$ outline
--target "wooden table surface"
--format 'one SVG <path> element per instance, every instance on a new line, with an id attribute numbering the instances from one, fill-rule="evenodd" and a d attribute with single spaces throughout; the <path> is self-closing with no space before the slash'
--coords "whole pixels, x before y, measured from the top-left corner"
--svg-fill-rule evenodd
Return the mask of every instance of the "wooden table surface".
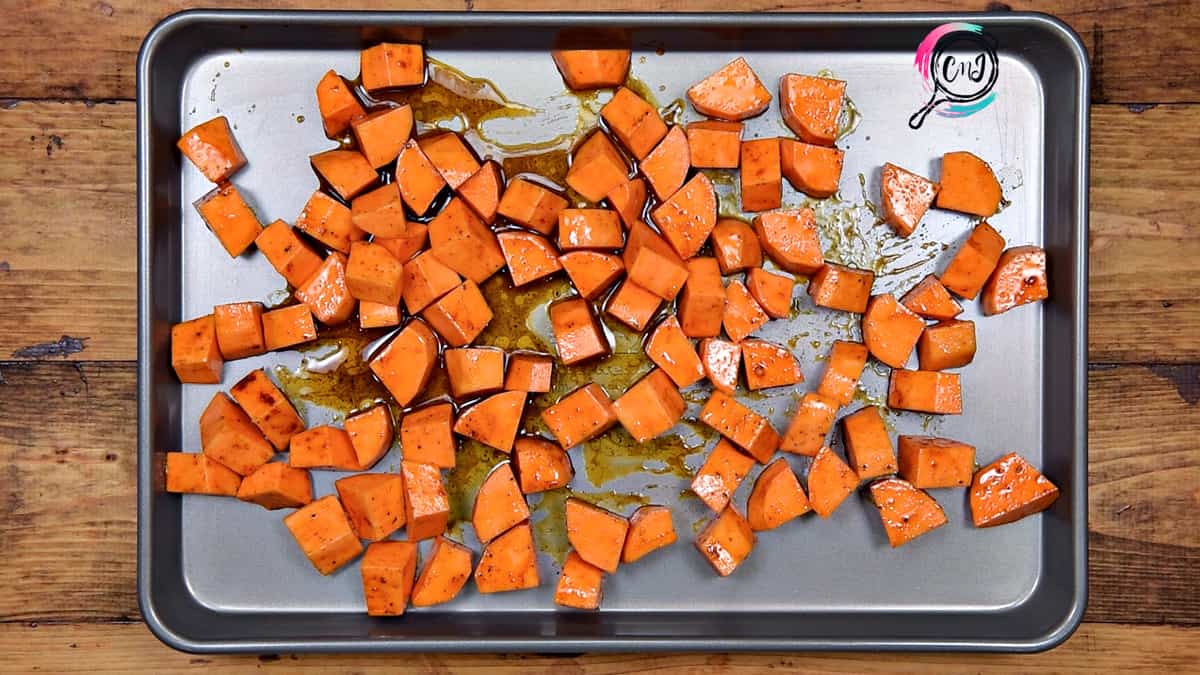
<path id="1" fill-rule="evenodd" d="M 1200 643 L 1200 234 L 1200 6 L 1196 0 L 1054 0 L 1011 3 L 1011 9 L 1052 12 L 1071 24 L 1086 42 L 1092 61 L 1089 395 L 1090 479 L 1090 599 L 1084 624 L 1065 645 L 1041 655 L 775 654 L 545 657 L 480 655 L 199 657 L 175 652 L 157 642 L 140 621 L 135 588 L 135 379 L 136 261 L 134 89 L 136 53 L 142 37 L 159 18 L 193 4 L 247 7 L 341 7 L 343 3 L 93 0 L 8 2 L 0 34 L 0 426 L 0 672 L 206 669 L 210 673 L 248 669 L 385 671 L 400 664 L 441 671 L 614 673 L 651 670 L 751 672 L 771 668 L 837 672 L 926 671 L 1185 671 L 1196 668 L 1194 650 Z M 737 8 L 763 10 L 1009 10 L 1009 4 L 979 0 L 860 0 L 839 5 L 822 0 L 740 0 Z M 464 4 L 423 0 L 413 8 L 466 10 L 563 8 L 569 1 L 466 0 Z M 596 0 L 589 9 L 723 9 L 727 2 Z M 364 8 L 397 9 L 399 2 L 359 0 Z"/>

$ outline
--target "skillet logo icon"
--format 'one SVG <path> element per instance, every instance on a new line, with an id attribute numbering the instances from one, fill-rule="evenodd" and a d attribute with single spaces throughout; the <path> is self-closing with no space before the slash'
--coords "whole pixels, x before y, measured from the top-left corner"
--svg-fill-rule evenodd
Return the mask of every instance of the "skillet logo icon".
<path id="1" fill-rule="evenodd" d="M 913 129 L 920 129 L 930 112 L 936 110 L 939 116 L 951 118 L 966 117 L 986 108 L 995 100 L 996 94 L 993 90 L 998 76 L 998 63 L 994 39 L 983 31 L 982 26 L 973 23 L 955 22 L 941 25 L 928 33 L 917 48 L 914 63 L 930 96 L 926 104 L 910 117 L 909 126 Z"/>

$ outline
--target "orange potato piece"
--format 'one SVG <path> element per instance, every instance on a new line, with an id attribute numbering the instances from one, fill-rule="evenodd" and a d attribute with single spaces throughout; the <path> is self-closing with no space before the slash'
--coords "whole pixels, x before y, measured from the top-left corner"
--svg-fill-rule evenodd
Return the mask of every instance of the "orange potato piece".
<path id="1" fill-rule="evenodd" d="M 1021 456 L 1014 452 L 1006 455 L 978 471 L 975 475 L 969 491 L 969 501 L 975 527 L 989 527 L 1010 523 L 1048 508 L 1058 497 L 1059 489 Z"/>
<path id="2" fill-rule="evenodd" d="M 558 215 L 558 248 L 563 251 L 586 249 L 619 249 L 624 245 L 623 231 L 616 212 L 608 209 L 580 209 L 568 208 L 560 211 Z"/>
<path id="3" fill-rule="evenodd" d="M 604 196 L 611 208 L 617 212 L 624 226 L 628 228 L 641 219 L 646 205 L 647 197 L 647 189 L 646 180 L 641 177 L 625 181 L 612 189 Z"/>
<path id="4" fill-rule="evenodd" d="M 459 195 L 484 222 L 490 225 L 495 221 L 498 210 L 503 184 L 500 167 L 496 162 L 490 160 L 485 162 L 469 177 L 456 188 Z"/>
<path id="5" fill-rule="evenodd" d="M 704 173 L 697 173 L 692 179 L 651 212 L 651 218 L 670 245 L 680 257 L 686 259 L 696 256 L 707 240 L 717 222 L 717 203 L 715 191 L 711 182 Z"/>
<path id="6" fill-rule="evenodd" d="M 587 562 L 575 551 L 570 551 L 564 560 L 554 598 L 555 605 L 580 609 L 597 609 L 601 601 L 602 593 L 603 571 Z"/>
<path id="7" fill-rule="evenodd" d="M 810 466 L 808 476 L 809 500 L 813 511 L 822 518 L 827 518 L 852 493 L 858 488 L 859 480 L 854 471 L 834 452 L 827 445 L 818 451 Z"/>
<path id="8" fill-rule="evenodd" d="M 458 434 L 475 440 L 506 453 L 511 451 L 526 403 L 526 393 L 518 391 L 505 391 L 493 395 L 461 411 L 454 425 L 454 432 Z"/>
<path id="9" fill-rule="evenodd" d="M 772 96 L 743 57 L 739 57 L 687 89 L 687 97 L 697 111 L 705 116 L 728 120 L 744 120 L 757 116 L 766 110 L 772 100 Z"/>
<path id="10" fill-rule="evenodd" d="M 868 351 L 865 345 L 860 343 L 836 340 L 831 349 L 826 368 L 818 388 L 817 393 L 832 400 L 840 406 L 848 405 L 852 399 L 868 357 Z"/>
<path id="11" fill-rule="evenodd" d="M 264 353 L 266 349 L 261 323 L 262 305 L 256 302 L 242 302 L 214 306 L 213 317 L 217 342 L 223 357 L 227 360 L 239 359 Z"/>
<path id="12" fill-rule="evenodd" d="M 381 43 L 361 51 L 360 58 L 361 80 L 364 88 L 369 92 L 398 87 L 417 86 L 425 84 L 425 59 L 423 47 L 418 44 Z"/>
<path id="13" fill-rule="evenodd" d="M 296 410 L 284 394 L 279 390 L 262 369 L 257 369 L 246 375 L 230 389 L 230 393 L 239 405 L 276 449 L 282 451 L 287 448 L 292 437 L 305 429 L 305 425 Z"/>
<path id="14" fill-rule="evenodd" d="M 590 202 L 599 202 L 615 189 L 629 181 L 628 168 L 623 157 L 609 138 L 603 131 L 598 130 L 589 136 L 575 150 L 565 180 L 568 185 Z"/>
<path id="15" fill-rule="evenodd" d="M 691 489 L 709 508 L 719 513 L 729 504 L 738 488 L 755 464 L 755 459 L 738 451 L 727 439 L 721 438 L 717 443 L 695 475 L 691 483 Z"/>
<path id="16" fill-rule="evenodd" d="M 224 360 L 220 352 L 213 314 L 172 325 L 171 338 L 172 366 L 180 383 L 200 383 L 215 384 L 221 382 Z"/>
<path id="17" fill-rule="evenodd" d="M 487 347 L 446 349 L 443 356 L 452 394 L 455 398 L 462 399 L 500 391 L 503 387 L 505 354 L 501 349 Z"/>
<path id="18" fill-rule="evenodd" d="M 589 383 L 565 396 L 541 413 L 542 420 L 563 448 L 568 449 L 602 434 L 616 424 L 618 419 L 611 400 L 599 384 Z"/>
<path id="19" fill-rule="evenodd" d="M 677 307 L 681 330 L 686 337 L 699 338 L 717 337 L 720 333 L 724 314 L 725 292 L 718 263 L 715 258 L 705 257 L 694 257 L 686 262 L 687 277 Z"/>
<path id="20" fill-rule="evenodd" d="M 224 465 L 204 454 L 197 453 L 170 452 L 166 454 L 166 492 L 226 496 L 237 496 L 242 477 Z"/>
<path id="21" fill-rule="evenodd" d="M 662 435 L 676 424 L 682 416 L 686 405 L 678 390 L 667 375 L 661 369 L 655 369 L 627 389 L 625 393 L 613 402 L 613 408 L 620 422 L 635 440 L 641 443 Z"/>
<path id="22" fill-rule="evenodd" d="M 219 183 L 226 181 L 246 164 L 246 159 L 231 130 L 226 117 L 219 116 L 193 127 L 184 133 L 176 143 L 177 147 L 210 182 Z"/>
<path id="23" fill-rule="evenodd" d="M 398 474 L 384 473 L 363 473 L 335 480 L 335 487 L 355 533 L 359 538 L 374 541 L 385 539 L 405 524 L 404 489 L 402 477 Z"/>
<path id="24" fill-rule="evenodd" d="M 404 303 L 410 314 L 416 314 L 461 284 L 463 279 L 454 270 L 442 263 L 432 251 L 424 251 L 404 264 L 404 280 L 401 285 L 402 295 Z"/>
<path id="25" fill-rule="evenodd" d="M 401 238 L 407 234 L 408 225 L 398 183 L 389 183 L 356 197 L 351 204 L 351 222 L 358 228 L 379 238 Z"/>
<path id="26" fill-rule="evenodd" d="M 805 381 L 798 361 L 795 356 L 784 347 L 770 342 L 748 338 L 740 344 L 743 361 L 745 366 L 747 386 L 751 391 L 774 387 L 794 385 Z"/>
<path id="27" fill-rule="evenodd" d="M 760 463 L 765 463 L 780 445 L 780 437 L 767 418 L 753 411 L 720 390 L 715 390 L 700 412 L 699 420 L 716 431 L 753 457 Z"/>
<path id="28" fill-rule="evenodd" d="M 846 454 L 850 465 L 861 480 L 868 480 L 897 472 L 896 452 L 890 439 L 878 407 L 867 406 L 843 418 L 842 423 Z"/>
<path id="29" fill-rule="evenodd" d="M 367 614 L 371 616 L 399 616 L 403 614 L 409 601 L 413 586 L 418 554 L 417 546 L 413 542 L 397 541 L 369 543 L 360 566 Z"/>
<path id="30" fill-rule="evenodd" d="M 632 282 L 665 300 L 669 301 L 674 299 L 688 278 L 689 269 L 666 241 L 651 230 L 649 226 L 640 221 L 635 221 L 630 230 L 629 240 L 622 254 L 628 279 Z"/>
<path id="31" fill-rule="evenodd" d="M 361 554 L 363 549 L 358 537 L 354 533 L 344 510 L 336 495 L 327 495 L 304 506 L 283 519 L 285 525 L 316 570 L 323 575 L 329 575 Z"/>
<path id="32" fill-rule="evenodd" d="M 738 122 L 706 120 L 687 124 L 686 131 L 690 154 L 690 164 L 697 168 L 735 169 L 739 166 L 743 124 Z"/>
<path id="33" fill-rule="evenodd" d="M 1049 295 L 1046 271 L 1046 257 L 1044 249 L 1034 246 L 1021 246 L 1008 249 L 1001 255 L 997 265 L 984 287 L 981 301 L 983 313 L 988 316 L 998 314 L 1021 305 L 1046 299 Z"/>
<path id="34" fill-rule="evenodd" d="M 652 332 L 645 344 L 645 350 L 650 359 L 681 389 L 698 382 L 704 378 L 703 366 L 691 342 L 681 329 L 679 322 L 674 315 L 668 315 Z"/>
<path id="35" fill-rule="evenodd" d="M 577 363 L 599 356 L 608 354 L 610 349 L 607 339 L 588 302 L 580 298 L 568 298 L 553 303 L 548 307 L 548 313 L 552 328 L 558 357 L 566 366 Z"/>
<path id="36" fill-rule="evenodd" d="M 750 225 L 742 221 L 734 219 L 721 219 L 714 228 L 711 234 L 713 250 L 723 276 L 762 266 L 763 261 L 762 247 L 758 236 Z"/>
<path id="37" fill-rule="evenodd" d="M 505 265 L 505 258 L 495 234 L 460 198 L 453 198 L 429 224 L 430 249 L 439 260 L 462 276 L 478 284 L 484 281 Z"/>
<path id="38" fill-rule="evenodd" d="M 824 262 L 814 214 L 810 208 L 800 208 L 774 211 L 757 215 L 754 220 L 754 228 L 763 249 L 770 258 L 783 269 L 794 274 L 809 275 L 814 274 L 823 266 Z"/>
<path id="39" fill-rule="evenodd" d="M 282 461 L 266 463 L 243 479 L 236 495 L 239 500 L 255 503 L 269 510 L 275 510 L 283 508 L 298 508 L 311 502 L 313 498 L 310 474 L 307 470 L 294 468 Z"/>
<path id="40" fill-rule="evenodd" d="M 741 358 L 741 348 L 738 344 L 715 338 L 705 338 L 700 341 L 699 348 L 699 355 L 704 368 L 705 375 L 716 389 L 730 395 L 734 394 L 736 388 Z"/>
<path id="41" fill-rule="evenodd" d="M 861 323 L 863 340 L 872 356 L 881 362 L 894 368 L 904 368 L 920 336 L 925 328 L 925 323 L 921 318 L 896 301 L 895 297 L 890 293 L 871 297 Z"/>
<path id="42" fill-rule="evenodd" d="M 478 489 L 473 505 L 472 514 L 472 525 L 480 542 L 485 544 L 514 526 L 530 518 L 530 512 L 523 493 L 518 486 L 511 464 L 506 461 L 497 464 L 485 478 Z"/>
<path id="43" fill-rule="evenodd" d="M 536 231 L 547 236 L 553 232 L 558 223 L 559 213 L 568 206 L 567 200 L 549 189 L 525 179 L 515 178 L 509 181 L 498 204 L 497 211 L 503 217 L 519 225 Z"/>
<path id="44" fill-rule="evenodd" d="M 366 242 L 354 242 L 351 246 L 351 251 L 345 273 L 346 285 L 352 296 L 360 300 L 386 305 L 397 306 L 401 300 L 404 277 L 403 272 L 403 264 L 398 260 L 383 246 Z"/>
<path id="45" fill-rule="evenodd" d="M 916 228 L 938 194 L 939 185 L 921 176 L 889 163 L 885 163 L 881 171 L 881 199 L 884 219 L 900 237 L 908 237 Z"/>
<path id="46" fill-rule="evenodd" d="M 360 467 L 368 469 L 384 456 L 390 448 L 394 434 L 393 422 L 391 412 L 386 404 L 378 404 L 362 412 L 350 416 L 345 419 L 344 427 L 349 436 Z"/>
<path id="47" fill-rule="evenodd" d="M 601 108 L 600 113 L 607 126 L 635 159 L 643 160 L 668 132 L 666 125 L 656 109 L 631 90 L 622 86 L 617 89 L 611 100 Z"/>
<path id="48" fill-rule="evenodd" d="M 424 388 L 436 364 L 439 348 L 437 339 L 430 327 L 419 320 L 411 320 L 397 335 L 373 356 L 369 362 L 369 367 L 393 396 L 398 406 L 405 407 L 414 401 Z"/>
<path id="49" fill-rule="evenodd" d="M 671 127 L 665 136 L 639 164 L 638 168 L 645 177 L 655 195 L 661 200 L 667 199 L 683 185 L 690 168 L 690 152 L 687 138 L 682 128 L 676 125 Z"/>
<path id="50" fill-rule="evenodd" d="M 620 257 L 613 254 L 591 251 L 573 251 L 559 256 L 559 263 L 566 272 L 577 292 L 586 300 L 593 300 L 610 287 L 624 272 L 624 265 Z"/>
<path id="51" fill-rule="evenodd" d="M 678 540 L 670 511 L 666 506 L 644 505 L 635 510 L 629 519 L 629 526 L 621 557 L 621 563 L 632 563 L 654 551 L 673 544 Z"/>
<path id="52" fill-rule="evenodd" d="M 330 150 L 310 156 L 310 162 L 321 178 L 344 200 L 349 201 L 377 182 L 379 176 L 360 152 L 349 150 Z"/>
<path id="53" fill-rule="evenodd" d="M 888 404 L 890 408 L 937 414 L 961 414 L 962 410 L 961 386 L 958 374 L 932 371 L 894 369 L 891 374 L 888 395 Z"/>
<path id="54" fill-rule="evenodd" d="M 401 420 L 400 431 L 401 447 L 404 458 L 413 462 L 432 465 L 440 468 L 453 469 L 456 465 L 457 443 L 453 435 L 454 409 L 450 403 L 434 403 L 408 412 Z"/>
<path id="55" fill-rule="evenodd" d="M 833 426 L 838 408 L 838 403 L 817 393 L 805 393 L 797 405 L 797 409 L 780 444 L 781 450 L 811 457 L 816 455 L 826 441 L 829 432 Z"/>
<path id="56" fill-rule="evenodd" d="M 874 279 L 874 272 L 826 262 L 811 279 L 807 290 L 815 305 L 843 311 L 862 314 L 867 308 Z"/>
<path id="57" fill-rule="evenodd" d="M 509 355 L 507 374 L 504 380 L 503 389 L 539 393 L 550 391 L 553 372 L 553 358 L 546 354 L 517 352 Z"/>
<path id="58" fill-rule="evenodd" d="M 892 548 L 897 548 L 922 535 L 947 523 L 947 518 L 941 506 L 928 494 L 904 480 L 896 478 L 890 478 L 873 482 L 870 487 L 871 500 L 878 508 L 885 532 Z"/>
<path id="59" fill-rule="evenodd" d="M 360 150 L 371 167 L 378 169 L 394 161 L 404 145 L 409 139 L 414 128 L 413 109 L 407 104 L 376 111 L 351 122 L 351 129 Z"/>
<path id="60" fill-rule="evenodd" d="M 810 144 L 784 138 L 780 139 L 781 173 L 795 189 L 813 198 L 822 199 L 832 196 L 838 189 L 844 161 L 844 152 L 836 148 Z"/>
<path id="61" fill-rule="evenodd" d="M 537 234 L 516 230 L 500 232 L 496 237 L 509 271 L 513 286 L 518 287 L 550 276 L 563 269 L 556 250 L 549 241 Z"/>
<path id="62" fill-rule="evenodd" d="M 401 313 L 398 305 L 388 305 L 367 301 L 360 301 L 358 311 L 360 328 L 365 330 L 372 328 L 395 326 L 399 325 L 401 320 Z"/>
<path id="63" fill-rule="evenodd" d="M 246 413 L 225 394 L 217 392 L 206 407 L 200 418 L 201 444 L 204 454 L 243 476 L 248 475 L 271 459 L 275 453 L 275 449 L 254 424 Z"/>
<path id="64" fill-rule="evenodd" d="M 303 208 L 296 221 L 296 227 L 333 250 L 349 254 L 351 242 L 366 239 L 366 233 L 353 224 L 352 210 L 333 198 L 318 190 L 313 193 Z"/>
<path id="65" fill-rule="evenodd" d="M 964 151 L 946 153 L 943 155 L 941 177 L 936 199 L 936 207 L 987 217 L 994 215 L 998 210 L 1002 195 L 1000 186 L 989 165 L 977 156 Z"/>
<path id="66" fill-rule="evenodd" d="M 538 437 L 523 437 L 514 441 L 513 459 L 521 490 L 525 495 L 567 486 L 575 474 L 568 454 L 557 443 Z"/>
<path id="67" fill-rule="evenodd" d="M 419 142 L 420 148 L 451 189 L 456 190 L 477 171 L 481 168 L 479 161 L 457 133 L 451 132 L 441 132 L 422 138 Z"/>
<path id="68" fill-rule="evenodd" d="M 567 538 L 571 545 L 583 560 L 611 574 L 615 572 L 619 564 L 629 524 L 626 518 L 595 505 L 575 497 L 569 497 L 565 505 L 565 514 Z"/>
<path id="69" fill-rule="evenodd" d="M 792 295 L 795 283 L 792 277 L 773 273 L 760 268 L 751 268 L 747 274 L 746 279 L 746 285 L 750 294 L 767 315 L 772 318 L 785 318 L 789 315 L 792 304 Z M 809 289 L 811 294 L 812 285 L 810 284 Z"/>
<path id="70" fill-rule="evenodd" d="M 838 135 L 838 121 L 845 94 L 846 82 L 835 79 L 795 74 L 787 74 L 780 79 L 780 107 L 784 122 L 805 143 L 832 147 Z"/>
<path id="71" fill-rule="evenodd" d="M 292 437 L 288 460 L 290 467 L 301 468 L 333 469 L 348 471 L 357 471 L 362 469 L 349 434 L 343 429 L 324 425 L 307 429 Z"/>
<path id="72" fill-rule="evenodd" d="M 942 320 L 949 320 L 959 315 L 963 310 L 962 306 L 951 296 L 949 292 L 937 277 L 933 275 L 927 275 L 903 296 L 900 301 L 906 308 L 924 318 Z"/>
<path id="73" fill-rule="evenodd" d="M 230 257 L 238 257 L 256 240 L 263 228 L 253 210 L 249 207 L 236 187 L 231 183 L 225 183 L 218 186 L 195 202 L 194 206 L 208 227 L 217 238 Z"/>
<path id="74" fill-rule="evenodd" d="M 769 320 L 768 316 L 754 299 L 741 281 L 734 280 L 726 288 L 726 300 L 723 317 L 723 326 L 730 340 L 736 343 L 741 341 L 764 325 Z"/>
<path id="75" fill-rule="evenodd" d="M 934 371 L 965 366 L 973 360 L 976 350 L 975 326 L 973 321 L 950 320 L 941 322 L 925 328 L 918 342 L 917 349 L 919 366 L 920 370 Z"/>
<path id="76" fill-rule="evenodd" d="M 333 252 L 326 257 L 318 271 L 303 285 L 294 291 L 294 296 L 308 306 L 314 316 L 325 325 L 333 326 L 346 322 L 352 315 L 355 309 L 356 301 L 349 291 L 346 281 L 346 268 L 348 261 L 345 255 L 338 252 Z"/>
<path id="77" fill-rule="evenodd" d="M 765 468 L 757 477 L 747 504 L 747 520 L 752 530 L 760 531 L 773 529 L 810 511 L 811 506 L 795 474 L 784 458 L 778 458 Z"/>
<path id="78" fill-rule="evenodd" d="M 952 259 L 941 276 L 940 281 L 951 292 L 964 299 L 975 299 L 997 266 L 1003 253 L 1005 242 L 1002 236 L 986 222 L 980 222 Z"/>
<path id="79" fill-rule="evenodd" d="M 439 537 L 434 540 L 433 546 L 412 590 L 411 599 L 413 606 L 430 606 L 447 602 L 455 598 L 461 591 L 471 574 L 472 558 L 472 550 L 445 537 Z"/>
<path id="80" fill-rule="evenodd" d="M 290 286 L 299 287 L 316 273 L 322 261 L 321 257 L 305 242 L 301 239 L 287 223 L 281 220 L 276 220 L 257 235 L 255 243 L 271 265 L 283 276 Z"/>
<path id="81" fill-rule="evenodd" d="M 728 576 L 746 559 L 756 542 L 756 537 L 750 525 L 733 505 L 727 507 L 698 534 L 694 544 L 720 576 Z"/>
<path id="82" fill-rule="evenodd" d="M 352 122 L 367 115 L 364 108 L 355 96 L 352 87 L 341 77 L 329 69 L 317 84 L 316 93 L 318 108 L 322 118 L 325 135 L 330 138 L 337 137 L 350 128 Z"/>
<path id="83" fill-rule="evenodd" d="M 411 542 L 439 536 L 445 532 L 449 516 L 449 500 L 438 466 L 406 460 L 401 460 L 401 473 L 404 482 L 405 502 L 406 538 Z"/>
<path id="84" fill-rule="evenodd" d="M 610 297 L 606 306 L 605 312 L 633 330 L 640 332 L 644 331 L 658 310 L 662 301 L 658 296 L 627 279 L 620 284 L 616 290 Z"/>
<path id="85" fill-rule="evenodd" d="M 477 338 L 494 316 L 479 288 L 474 281 L 469 279 L 422 311 L 422 317 L 433 327 L 449 346 L 454 347 L 464 346 Z"/>
<path id="86" fill-rule="evenodd" d="M 763 211 L 779 208 L 781 204 L 782 186 L 780 147 L 779 138 L 768 138 L 742 141 L 740 152 L 740 180 L 742 211 Z"/>
<path id="87" fill-rule="evenodd" d="M 898 439 L 898 472 L 901 477 L 921 489 L 932 488 L 965 487 L 971 483 L 974 469 L 975 448 L 965 443 L 945 438 L 922 436 L 901 435 Z"/>
<path id="88" fill-rule="evenodd" d="M 474 578 L 478 591 L 483 594 L 521 590 L 539 586 L 540 580 L 537 565 L 531 526 L 526 522 L 512 528 L 486 545 L 474 573 Z"/>
<path id="89" fill-rule="evenodd" d="M 573 90 L 585 90 L 619 86 L 625 81 L 630 65 L 630 49 L 553 49 L 551 53 L 553 60 L 567 87 Z"/>
<path id="90" fill-rule="evenodd" d="M 418 215 L 425 214 L 446 185 L 446 181 L 438 170 L 422 150 L 416 139 L 409 139 L 399 152 L 395 172 L 395 181 L 399 184 L 402 198 L 405 204 Z"/>

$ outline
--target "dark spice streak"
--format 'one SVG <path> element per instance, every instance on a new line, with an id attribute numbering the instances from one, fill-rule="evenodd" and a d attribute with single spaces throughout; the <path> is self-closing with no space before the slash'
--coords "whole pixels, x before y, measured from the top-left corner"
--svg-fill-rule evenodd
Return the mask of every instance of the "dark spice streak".
<path id="1" fill-rule="evenodd" d="M 71 354 L 82 352 L 85 348 L 85 342 L 91 338 L 86 337 L 80 338 L 64 335 L 57 341 L 37 344 L 15 350 L 12 354 L 12 358 L 41 359 L 56 356 L 66 357 Z"/>

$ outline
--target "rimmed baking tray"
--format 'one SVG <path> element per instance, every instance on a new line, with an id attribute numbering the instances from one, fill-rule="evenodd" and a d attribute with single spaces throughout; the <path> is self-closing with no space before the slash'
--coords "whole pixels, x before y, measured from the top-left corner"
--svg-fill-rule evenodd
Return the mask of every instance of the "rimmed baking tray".
<path id="1" fill-rule="evenodd" d="M 1036 14 L 956 15 L 322 13 L 195 11 L 169 17 L 147 35 L 138 63 L 139 255 L 139 600 L 148 625 L 166 644 L 188 651 L 587 651 L 827 649 L 1041 650 L 1063 641 L 1079 623 L 1086 601 L 1086 404 L 1087 60 L 1077 36 L 1056 19 Z M 754 556 L 731 578 L 717 579 L 687 542 L 621 571 L 608 582 L 604 608 L 596 614 L 556 610 L 551 601 L 555 561 L 544 555 L 542 589 L 482 598 L 469 587 L 456 602 L 385 620 L 363 614 L 356 565 L 330 578 L 317 578 L 272 513 L 237 501 L 174 496 L 163 492 L 162 452 L 173 449 L 199 450 L 195 419 L 217 387 L 180 386 L 170 369 L 170 324 L 208 312 L 213 303 L 270 298 L 280 285 L 260 256 L 229 261 L 189 205 L 209 188 L 173 147 L 182 129 L 218 113 L 229 116 L 251 164 L 236 177 L 265 220 L 293 219 L 316 182 L 304 158 L 326 147 L 312 95 L 313 84 L 329 67 L 353 77 L 359 48 L 386 38 L 419 39 L 440 61 L 495 83 L 507 97 L 549 112 L 562 86 L 547 52 L 562 30 L 620 29 L 633 42 L 633 72 L 663 102 L 679 97 L 688 85 L 736 56 L 745 56 L 769 85 L 782 73 L 830 70 L 843 79 L 862 119 L 839 144 L 847 150 L 842 186 L 846 209 L 819 213 L 827 231 L 872 221 L 863 212 L 878 189 L 878 166 L 889 160 L 936 176 L 937 159 L 945 150 L 970 149 L 994 163 L 1011 204 L 991 221 L 1011 243 L 1041 243 L 1049 253 L 1051 300 L 980 323 L 980 355 L 963 374 L 966 415 L 941 420 L 901 414 L 890 421 L 901 434 L 923 428 L 976 443 L 982 463 L 1010 450 L 1020 450 L 1063 488 L 1060 500 L 1043 515 L 991 530 L 971 529 L 962 491 L 937 493 L 952 522 L 937 533 L 896 551 L 888 549 L 869 503 L 855 498 L 828 519 L 764 534 Z M 929 97 L 913 67 L 915 50 L 932 29 L 951 22 L 975 23 L 996 43 L 998 73 L 992 105 L 966 118 L 931 117 L 916 131 L 907 122 Z M 812 382 L 829 339 L 858 330 L 817 311 L 779 322 L 766 337 L 792 345 Z M 901 258 L 876 283 L 895 290 L 944 264 L 946 256 Z M 963 216 L 938 212 L 921 225 L 927 242 L 958 243 L 971 224 Z M 747 127 L 747 136 L 787 134 L 773 108 Z M 225 387 L 250 370 L 280 360 L 271 355 L 226 364 Z M 691 538 L 684 519 L 702 515 L 702 508 L 681 498 L 676 517 L 682 540 Z M 665 501 L 687 483 L 656 477 L 654 501 Z M 605 489 L 643 492 L 651 488 L 635 473 Z M 789 406 L 758 401 L 782 429 Z M 858 241 L 878 253 L 883 232 L 866 228 Z M 865 385 L 878 391 L 884 380 L 869 370 Z M 317 477 L 318 494 L 330 489 L 331 477 Z M 844 240 L 839 255 L 854 257 Z"/>

